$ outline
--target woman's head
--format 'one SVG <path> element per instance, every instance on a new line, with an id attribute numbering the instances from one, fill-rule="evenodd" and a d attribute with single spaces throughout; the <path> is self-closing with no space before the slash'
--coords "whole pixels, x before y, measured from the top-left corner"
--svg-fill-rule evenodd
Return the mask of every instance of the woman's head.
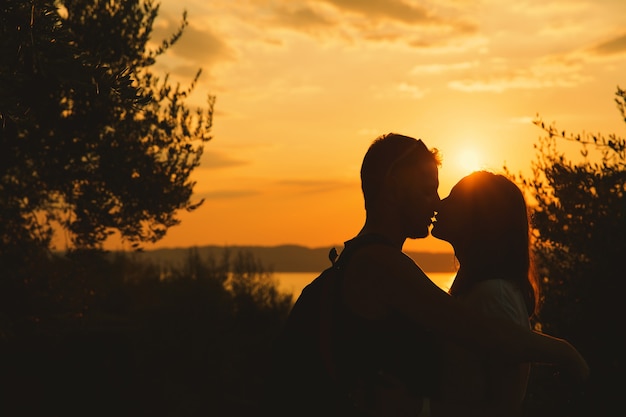
<path id="1" fill-rule="evenodd" d="M 432 232 L 433 236 L 449 242 L 453 247 L 461 268 L 464 272 L 455 283 L 456 291 L 465 291 L 474 283 L 485 279 L 510 277 L 520 285 L 524 292 L 528 292 L 527 303 L 531 312 L 535 308 L 536 284 L 532 268 L 529 234 L 529 220 L 527 206 L 522 192 L 516 184 L 504 176 L 484 171 L 477 171 L 465 177 L 454 186 L 449 196 L 441 201 Z"/>

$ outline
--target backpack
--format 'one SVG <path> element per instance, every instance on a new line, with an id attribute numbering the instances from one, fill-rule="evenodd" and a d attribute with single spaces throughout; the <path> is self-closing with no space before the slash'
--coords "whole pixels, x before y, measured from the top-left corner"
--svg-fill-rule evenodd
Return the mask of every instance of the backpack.
<path id="1" fill-rule="evenodd" d="M 337 324 L 341 300 L 340 287 L 343 271 L 349 257 L 356 249 L 368 244 L 377 243 L 389 243 L 380 235 L 367 235 L 356 239 L 338 255 L 334 247 L 328 255 L 332 264 L 304 288 L 291 310 L 284 326 L 274 345 L 272 364 L 272 376 L 267 387 L 268 394 L 265 406 L 267 415 L 280 416 L 346 416 L 359 415 L 350 398 L 351 382 L 335 361 L 334 333 L 341 330 Z"/>

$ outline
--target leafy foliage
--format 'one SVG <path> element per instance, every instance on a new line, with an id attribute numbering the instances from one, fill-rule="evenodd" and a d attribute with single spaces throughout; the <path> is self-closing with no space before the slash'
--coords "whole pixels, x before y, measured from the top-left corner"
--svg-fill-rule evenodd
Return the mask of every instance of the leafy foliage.
<path id="1" fill-rule="evenodd" d="M 158 57 L 177 41 L 187 23 L 184 14 L 180 28 L 154 51 L 147 48 L 158 7 L 150 0 L 68 0 L 54 2 L 39 0 L 7 0 L 0 7 L 0 118 L 0 213 L 1 256 L 10 260 L 12 248 L 24 255 L 27 248 L 49 248 L 55 224 L 59 224 L 68 236 L 72 248 L 99 248 L 107 237 L 116 230 L 137 248 L 142 242 L 154 242 L 163 237 L 168 228 L 178 223 L 175 213 L 180 209 L 194 210 L 201 202 L 191 202 L 193 185 L 189 175 L 199 164 L 204 144 L 210 139 L 214 99 L 211 95 L 206 109 L 191 110 L 184 103 L 200 75 L 199 70 L 188 89 L 173 86 L 167 76 L 161 80 L 150 69 Z"/>
<path id="2" fill-rule="evenodd" d="M 623 387 L 612 382 L 621 380 L 626 368 L 623 354 L 626 350 L 626 345 L 620 327 L 624 319 L 623 298 L 626 289 L 622 261 L 626 247 L 626 140 L 616 135 L 586 134 L 570 135 L 538 120 L 534 122 L 548 134 L 536 145 L 537 157 L 533 164 L 533 176 L 523 182 L 536 201 L 533 216 L 535 254 L 538 269 L 541 274 L 544 298 L 540 315 L 543 331 L 569 339 L 577 346 L 589 361 L 593 376 L 584 393 L 569 396 L 566 407 L 561 404 L 552 412 L 544 402 L 534 415 L 572 415 L 606 415 L 621 405 L 616 402 Z M 558 150 L 557 143 L 560 139 L 577 143 L 581 145 L 582 162 L 574 163 Z M 616 102 L 622 117 L 626 121 L 626 91 L 617 87 Z M 601 154 L 598 162 L 593 162 L 588 158 L 591 146 Z M 535 397 L 550 402 L 545 393 L 534 392 Z"/>
<path id="3" fill-rule="evenodd" d="M 27 286 L 9 295 L 0 291 L 0 407 L 0 415 L 48 416 L 53 415 L 125 416 L 246 416 L 255 415 L 262 397 L 271 344 L 292 305 L 291 295 L 278 292 L 270 272 L 247 252 L 232 253 L 226 249 L 221 257 L 201 259 L 196 249 L 190 249 L 185 263 L 181 265 L 157 265 L 138 260 L 135 253 L 106 254 L 99 251 L 74 251 L 68 256 L 52 256 L 47 263 L 32 268 L 31 273 L 40 277 L 37 287 Z M 19 296 L 19 302 L 6 302 Z"/>

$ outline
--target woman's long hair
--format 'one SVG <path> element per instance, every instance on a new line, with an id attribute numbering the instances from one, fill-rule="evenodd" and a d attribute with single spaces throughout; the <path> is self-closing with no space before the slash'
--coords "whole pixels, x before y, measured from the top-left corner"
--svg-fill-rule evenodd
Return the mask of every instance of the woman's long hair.
<path id="1" fill-rule="evenodd" d="M 530 226 L 528 209 L 522 192 L 517 185 L 505 176 L 484 171 L 477 171 L 465 177 L 454 187 L 461 197 L 461 206 L 465 214 L 464 219 L 463 242 L 455 247 L 455 254 L 460 263 L 460 269 L 450 290 L 451 295 L 463 294 L 479 281 L 496 278 L 504 278 L 513 282 L 521 289 L 530 317 L 538 311 L 539 287 L 533 265 L 530 241 Z"/>

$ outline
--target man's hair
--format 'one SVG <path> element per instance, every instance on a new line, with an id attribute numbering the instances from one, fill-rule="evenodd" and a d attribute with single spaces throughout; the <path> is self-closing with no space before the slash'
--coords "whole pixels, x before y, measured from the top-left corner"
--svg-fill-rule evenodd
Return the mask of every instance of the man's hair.
<path id="1" fill-rule="evenodd" d="M 364 157 L 361 169 L 361 183 L 366 209 L 378 198 L 387 177 L 397 168 L 430 162 L 438 166 L 442 163 L 437 149 L 429 150 L 422 141 L 414 138 L 394 133 L 388 133 L 376 138 L 370 146 Z"/>

